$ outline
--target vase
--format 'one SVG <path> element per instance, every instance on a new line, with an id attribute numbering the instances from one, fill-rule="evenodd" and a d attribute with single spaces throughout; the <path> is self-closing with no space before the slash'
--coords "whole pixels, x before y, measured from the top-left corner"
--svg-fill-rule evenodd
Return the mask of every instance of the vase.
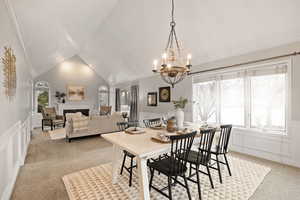
<path id="1" fill-rule="evenodd" d="M 175 113 L 177 124 L 177 128 L 180 129 L 178 130 L 183 129 L 184 115 L 184 111 L 181 109 L 176 109 L 176 115 Z"/>
<path id="2" fill-rule="evenodd" d="M 174 119 L 169 119 L 167 122 L 167 131 L 170 132 L 171 132 L 171 133 L 176 131 L 176 120 Z"/>

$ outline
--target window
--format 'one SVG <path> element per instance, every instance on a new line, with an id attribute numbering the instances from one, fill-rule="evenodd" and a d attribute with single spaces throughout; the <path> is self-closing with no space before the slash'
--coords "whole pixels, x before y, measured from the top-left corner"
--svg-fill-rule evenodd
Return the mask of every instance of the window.
<path id="1" fill-rule="evenodd" d="M 100 86 L 98 89 L 98 101 L 99 107 L 102 106 L 108 106 L 109 104 L 109 92 L 107 86 Z"/>
<path id="2" fill-rule="evenodd" d="M 240 126 L 244 126 L 245 124 L 245 120 L 244 115 L 245 111 L 244 96 L 244 78 L 234 78 L 236 79 L 221 80 L 220 83 L 220 120 L 222 124 L 232 124 Z"/>
<path id="3" fill-rule="evenodd" d="M 286 74 L 276 74 L 274 75 L 268 75 L 251 77 L 251 123 L 251 127 L 264 129 L 271 130 L 278 130 L 285 131 L 285 121 L 286 115 L 285 117 L 286 110 L 285 112 L 286 100 Z"/>
<path id="4" fill-rule="evenodd" d="M 120 94 L 120 98 L 121 112 L 125 112 L 129 113 L 130 111 L 130 93 L 129 91 L 124 89 L 125 90 L 121 90 Z"/>
<path id="5" fill-rule="evenodd" d="M 209 81 L 205 82 L 201 82 L 197 84 L 194 84 L 193 90 L 194 96 L 193 94 L 194 102 L 194 117 L 195 121 L 199 122 L 200 121 L 212 123 L 216 123 L 217 122 L 216 111 L 216 93 L 217 89 L 216 85 L 216 81 Z"/>
<path id="6" fill-rule="evenodd" d="M 49 106 L 49 101 L 50 103 L 49 96 L 49 84 L 46 82 L 42 81 L 35 83 L 35 111 L 39 113 L 41 113 L 43 107 L 45 107 Z"/>
<path id="7" fill-rule="evenodd" d="M 287 63 L 281 63 L 279 64 L 262 66 L 228 73 L 218 73 L 204 78 L 200 77 L 194 77 L 193 82 L 193 98 L 194 102 L 193 117 L 195 122 L 202 122 L 226 124 L 232 124 L 239 127 L 251 128 L 270 131 L 282 132 L 286 132 L 286 112 L 287 108 L 286 104 L 287 94 Z"/>

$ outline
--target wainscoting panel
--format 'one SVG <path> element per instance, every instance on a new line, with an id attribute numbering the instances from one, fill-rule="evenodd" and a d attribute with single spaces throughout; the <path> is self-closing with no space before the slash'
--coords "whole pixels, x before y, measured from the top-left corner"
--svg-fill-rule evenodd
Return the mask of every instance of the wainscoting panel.
<path id="1" fill-rule="evenodd" d="M 33 112 L 32 115 L 32 128 L 36 128 L 41 127 L 42 115 L 41 113 L 37 113 Z"/>
<path id="2" fill-rule="evenodd" d="M 299 149 L 300 141 L 300 121 L 292 121 L 288 123 L 288 135 L 282 136 L 284 135 L 269 134 L 265 132 L 261 131 L 256 131 L 247 129 L 239 128 L 234 128 L 232 132 L 231 140 L 230 145 L 230 150 L 266 159 L 293 166 L 300 168 L 300 147 Z M 139 117 L 141 125 L 143 125 L 142 120 L 147 119 L 159 117 L 163 117 L 163 114 L 146 112 L 141 112 Z"/>
<path id="3" fill-rule="evenodd" d="M 233 129 L 231 142 L 230 149 L 234 151 L 274 161 L 281 163 L 290 165 L 300 167 L 300 161 L 297 157 L 298 153 L 297 152 L 297 148 L 295 144 L 300 142 L 300 138 L 295 134 L 297 130 L 299 130 L 300 126 L 294 127 L 289 124 L 289 130 L 288 135 L 285 136 L 260 132 L 251 131 L 246 129 L 241 129 L 237 128 Z"/>
<path id="4" fill-rule="evenodd" d="M 26 157 L 27 151 L 31 136 L 31 116 L 30 114 L 24 122 L 19 121 L 4 133 L 0 138 L 1 143 L 0 144 L 0 194 L 1 200 L 9 200 L 20 168 L 24 163 Z"/>

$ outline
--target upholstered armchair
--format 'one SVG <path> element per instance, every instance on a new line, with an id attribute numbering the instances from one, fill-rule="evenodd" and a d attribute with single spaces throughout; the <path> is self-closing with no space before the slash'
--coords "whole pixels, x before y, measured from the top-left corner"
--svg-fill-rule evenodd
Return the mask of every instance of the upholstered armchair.
<path id="1" fill-rule="evenodd" d="M 44 107 L 42 110 L 43 119 L 42 120 L 42 130 L 44 130 L 44 126 L 50 126 L 52 131 L 54 129 L 56 129 L 54 128 L 60 125 L 64 126 L 65 121 L 63 116 L 57 115 L 54 107 L 47 107 L 49 108 Z"/>

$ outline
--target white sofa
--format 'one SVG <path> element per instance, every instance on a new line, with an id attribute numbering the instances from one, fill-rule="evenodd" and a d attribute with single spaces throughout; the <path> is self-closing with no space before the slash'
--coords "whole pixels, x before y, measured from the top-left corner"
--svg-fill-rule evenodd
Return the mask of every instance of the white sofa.
<path id="1" fill-rule="evenodd" d="M 101 116 L 97 115 L 88 117 L 81 115 L 81 113 L 70 114 L 66 114 L 66 139 L 70 142 L 72 138 L 85 137 L 83 136 L 97 135 L 107 133 L 116 132 L 119 130 L 117 124 L 117 122 L 121 122 L 125 121 L 121 114 L 116 112 L 111 115 Z"/>

